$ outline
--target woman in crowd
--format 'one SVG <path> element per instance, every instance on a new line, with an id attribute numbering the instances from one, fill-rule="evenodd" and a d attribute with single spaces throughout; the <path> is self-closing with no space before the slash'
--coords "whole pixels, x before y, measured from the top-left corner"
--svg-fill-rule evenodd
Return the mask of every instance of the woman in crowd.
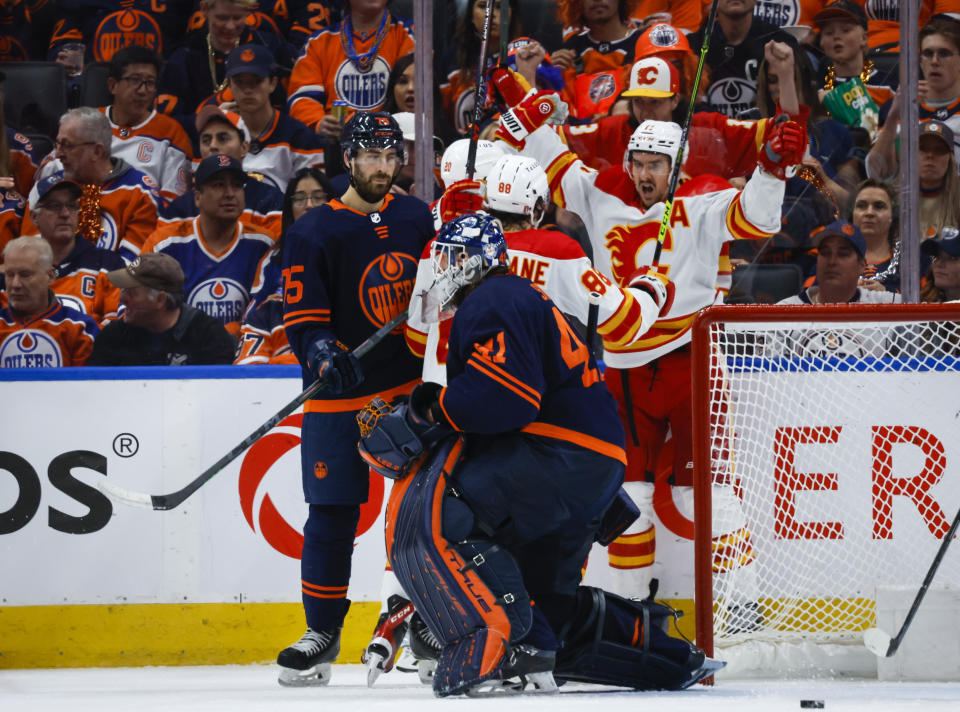
<path id="1" fill-rule="evenodd" d="M 242 322 L 235 364 L 259 364 L 298 363 L 287 341 L 282 322 L 283 313 L 282 304 L 283 283 L 281 273 L 282 252 L 285 235 L 290 226 L 308 211 L 329 201 L 334 195 L 333 188 L 325 174 L 316 167 L 299 169 L 286 188 L 282 213 L 282 233 L 277 245 L 262 258 L 247 310 Z"/>
<path id="2" fill-rule="evenodd" d="M 896 192 L 893 186 L 872 179 L 868 179 L 859 185 L 853 195 L 850 221 L 860 229 L 866 243 L 866 264 L 861 285 L 867 288 L 900 291 L 900 273 L 899 269 L 900 251 Z"/>

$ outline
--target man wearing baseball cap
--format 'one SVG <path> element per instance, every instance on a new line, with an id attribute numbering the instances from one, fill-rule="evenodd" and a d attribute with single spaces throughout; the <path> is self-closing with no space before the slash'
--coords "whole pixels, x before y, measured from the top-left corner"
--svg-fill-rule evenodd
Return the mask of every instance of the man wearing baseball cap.
<path id="1" fill-rule="evenodd" d="M 248 154 L 250 143 L 250 135 L 244 120 L 235 112 L 222 110 L 217 104 L 208 104 L 201 109 L 194 122 L 198 134 L 199 156 L 200 160 L 212 155 L 225 154 L 242 162 Z M 282 222 L 283 192 L 265 179 L 262 174 L 247 170 L 248 179 L 244 185 L 244 209 L 241 218 L 244 222 L 275 237 L 279 237 Z M 161 224 L 194 217 L 198 214 L 194 193 L 192 189 L 168 205 L 162 212 Z"/>
<path id="2" fill-rule="evenodd" d="M 324 152 L 316 133 L 304 124 L 285 113 L 277 111 L 271 103 L 271 95 L 277 87 L 274 58 L 269 49 L 261 45 L 247 44 L 238 47 L 231 52 L 226 63 L 226 76 L 230 90 L 234 98 L 234 107 L 250 132 L 249 151 L 244 159 L 245 169 L 263 174 L 267 181 L 282 191 L 295 173 L 302 168 L 315 166 L 322 170 L 324 166 Z"/>
<path id="3" fill-rule="evenodd" d="M 837 220 L 815 230 L 811 235 L 812 244 L 817 250 L 816 284 L 803 290 L 799 294 L 780 300 L 779 304 L 814 304 L 863 302 L 868 303 L 889 303 L 901 301 L 899 294 L 887 291 L 870 290 L 859 286 L 860 279 L 866 265 L 866 243 L 859 229 L 851 223 L 841 220 Z"/>
<path id="4" fill-rule="evenodd" d="M 240 322 L 257 275 L 259 262 L 275 243 L 274 237 L 241 222 L 240 218 L 244 208 L 244 184 L 248 178 L 240 161 L 226 154 L 216 154 L 202 159 L 194 174 L 194 198 L 198 213 L 196 217 L 168 223 L 154 231 L 145 243 L 142 254 L 157 252 L 169 254 L 179 262 L 185 274 L 184 286 L 186 301 L 224 323 L 233 335 L 239 333 Z"/>
<path id="5" fill-rule="evenodd" d="M 110 282 L 121 290 L 120 300 L 125 309 L 119 319 L 110 323 L 96 340 L 89 364 L 98 366 L 227 364 L 232 362 L 234 341 L 220 322 L 183 301 L 184 273 L 175 258 L 161 253 L 147 253 L 137 258 L 130 264 L 107 274 Z"/>

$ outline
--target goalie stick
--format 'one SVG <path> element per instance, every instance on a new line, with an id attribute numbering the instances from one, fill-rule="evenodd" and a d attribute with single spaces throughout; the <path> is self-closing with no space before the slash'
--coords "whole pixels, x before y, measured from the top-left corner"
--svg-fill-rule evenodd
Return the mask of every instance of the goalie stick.
<path id="1" fill-rule="evenodd" d="M 902 625 L 896 636 L 892 638 L 888 634 L 876 627 L 870 628 L 864 631 L 864 643 L 868 650 L 879 657 L 890 657 L 894 655 L 899 647 L 929 587 L 960 524 L 960 510 L 958 510 L 949 530 L 942 541 L 935 557 L 917 593 Z"/>
<path id="2" fill-rule="evenodd" d="M 662 252 L 663 246 L 673 209 L 673 202 L 678 185 L 683 155 L 689 132 L 695 107 L 706 57 L 709 47 L 718 7 L 718 0 L 713 0 L 704 32 L 699 61 L 690 96 L 690 100 L 686 117 L 682 130 L 676 159 L 672 168 L 663 214 L 660 225 L 652 265 L 653 269 L 658 267 Z"/>
<path id="3" fill-rule="evenodd" d="M 171 493 L 156 495 L 136 492 L 119 487 L 107 481 L 99 481 L 98 488 L 113 500 L 129 505 L 160 510 L 169 510 L 178 506 L 275 426 L 282 420 L 323 389 L 325 384 L 318 379 L 293 400 L 272 416 L 252 433 L 211 466 L 184 487 Z M 406 319 L 408 311 L 404 310 L 375 332 L 350 353 L 358 359 L 365 355 Z"/>

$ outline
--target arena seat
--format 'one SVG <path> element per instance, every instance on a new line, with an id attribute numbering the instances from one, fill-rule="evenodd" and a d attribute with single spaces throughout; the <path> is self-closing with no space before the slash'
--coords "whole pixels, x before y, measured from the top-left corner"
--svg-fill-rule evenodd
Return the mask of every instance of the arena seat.
<path id="1" fill-rule="evenodd" d="M 17 62 L 0 65 L 0 69 L 6 76 L 4 87 L 5 118 L 8 125 L 27 135 L 39 134 L 54 137 L 58 132 L 58 120 L 68 107 L 66 70 L 62 65 L 52 62 Z"/>

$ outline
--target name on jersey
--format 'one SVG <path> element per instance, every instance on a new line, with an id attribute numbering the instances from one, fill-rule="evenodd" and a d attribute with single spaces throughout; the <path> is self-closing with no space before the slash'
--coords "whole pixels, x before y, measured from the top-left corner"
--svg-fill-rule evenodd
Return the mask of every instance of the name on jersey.
<path id="1" fill-rule="evenodd" d="M 0 345 L 0 367 L 7 368 L 39 368 L 60 367 L 64 364 L 58 342 L 48 334 L 40 330 L 24 329 L 15 332 L 8 336 Z"/>
<path id="2" fill-rule="evenodd" d="M 358 71 L 352 62 L 348 60 L 342 63 L 337 72 L 334 83 L 337 97 L 347 102 L 351 107 L 361 110 L 370 110 L 381 106 L 384 101 L 390 72 L 390 66 L 382 57 L 376 57 L 369 71 L 365 72 Z"/>
<path id="3" fill-rule="evenodd" d="M 226 323 L 240 321 L 249 300 L 249 295 L 242 285 L 234 280 L 223 278 L 212 278 L 199 283 L 190 293 L 187 300 L 189 304 L 221 322 Z"/>
<path id="4" fill-rule="evenodd" d="M 509 266 L 509 271 L 513 274 L 520 276 L 539 286 L 544 286 L 546 283 L 546 272 L 550 265 L 548 262 L 524 257 L 520 258 L 515 255 L 511 260 Z"/>

